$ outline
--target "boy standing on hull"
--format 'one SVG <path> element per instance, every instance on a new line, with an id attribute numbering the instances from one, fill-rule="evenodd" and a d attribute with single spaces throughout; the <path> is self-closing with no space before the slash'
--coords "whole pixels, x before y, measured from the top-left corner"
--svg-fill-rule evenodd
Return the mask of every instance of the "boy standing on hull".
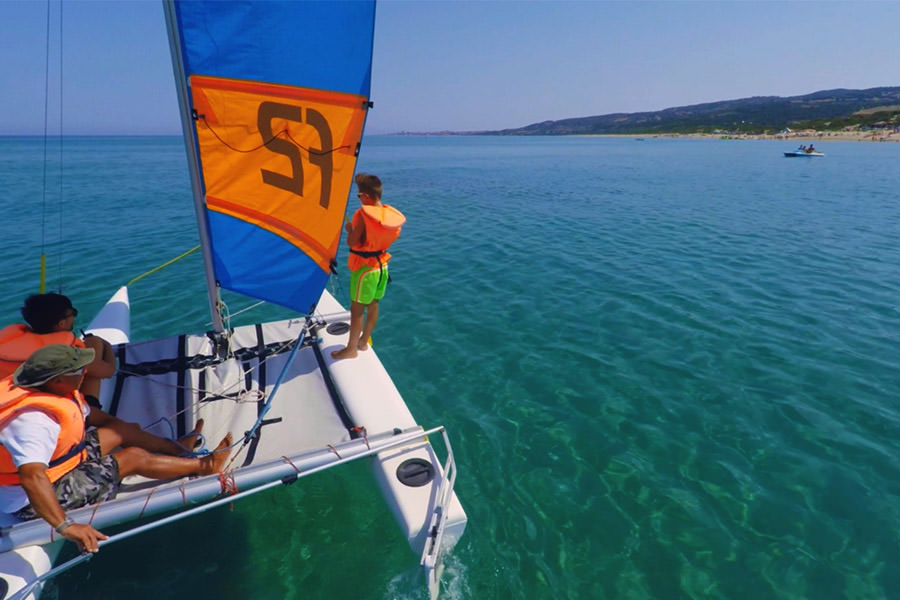
<path id="1" fill-rule="evenodd" d="M 350 292 L 351 296 L 351 321 L 347 347 L 331 353 L 334 359 L 356 358 L 358 351 L 365 351 L 378 319 L 378 302 L 384 295 L 389 278 L 387 266 L 391 256 L 386 250 L 399 236 L 406 218 L 396 209 L 381 202 L 382 184 L 378 176 L 360 173 L 355 178 L 362 207 L 356 211 L 345 227 L 349 249 L 348 267 L 351 272 Z"/>

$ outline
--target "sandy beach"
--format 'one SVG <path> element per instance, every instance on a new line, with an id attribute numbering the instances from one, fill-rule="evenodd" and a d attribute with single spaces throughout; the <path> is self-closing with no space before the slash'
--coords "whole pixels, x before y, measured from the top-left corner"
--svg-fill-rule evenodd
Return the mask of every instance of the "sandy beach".
<path id="1" fill-rule="evenodd" d="M 810 143 L 816 144 L 821 142 L 838 141 L 883 142 L 900 142 L 900 132 L 892 131 L 801 131 L 784 134 L 756 135 L 750 134 L 653 134 L 619 136 L 650 139 L 655 138 L 680 138 L 735 139 L 770 140 L 780 140 L 794 142 L 806 145 Z"/>

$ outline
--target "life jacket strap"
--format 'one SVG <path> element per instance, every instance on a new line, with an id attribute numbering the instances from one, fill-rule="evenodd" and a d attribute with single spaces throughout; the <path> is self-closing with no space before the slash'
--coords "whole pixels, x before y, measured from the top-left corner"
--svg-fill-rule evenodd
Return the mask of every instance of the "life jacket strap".
<path id="1" fill-rule="evenodd" d="M 72 447 L 67 453 L 55 459 L 50 461 L 48 467 L 54 467 L 66 461 L 79 454 L 86 446 L 86 442 L 84 437 L 81 442 Z"/>
<path id="2" fill-rule="evenodd" d="M 386 252 L 384 250 L 366 251 L 355 250 L 351 248 L 349 251 L 350 253 L 366 258 L 378 258 Z"/>

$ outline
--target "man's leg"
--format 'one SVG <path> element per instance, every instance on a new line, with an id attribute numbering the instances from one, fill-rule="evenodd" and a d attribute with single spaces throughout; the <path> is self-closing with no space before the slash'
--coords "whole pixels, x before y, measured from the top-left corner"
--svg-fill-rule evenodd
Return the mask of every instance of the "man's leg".
<path id="1" fill-rule="evenodd" d="M 118 466 L 120 479 L 135 474 L 154 479 L 167 479 L 181 477 L 189 475 L 207 475 L 221 472 L 229 456 L 228 448 L 233 441 L 230 432 L 212 453 L 198 458 L 183 458 L 165 455 L 153 454 L 141 448 L 135 447 L 125 448 L 113 454 Z"/>
<path id="2" fill-rule="evenodd" d="M 153 453 L 180 456 L 192 450 L 178 442 L 162 438 L 141 429 L 137 424 L 124 421 L 103 412 L 104 417 L 102 422 L 97 422 L 100 442 L 103 455 L 109 454 L 118 447 L 138 447 Z M 193 431 L 182 439 L 192 445 L 197 439 L 202 429 L 203 422 L 201 418 Z"/>

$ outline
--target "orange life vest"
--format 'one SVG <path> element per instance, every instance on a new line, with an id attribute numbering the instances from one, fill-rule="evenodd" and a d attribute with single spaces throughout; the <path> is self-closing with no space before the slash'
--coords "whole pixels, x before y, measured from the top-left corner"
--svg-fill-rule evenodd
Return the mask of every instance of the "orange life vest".
<path id="1" fill-rule="evenodd" d="M 360 217 L 365 224 L 365 237 L 362 244 L 350 248 L 348 259 L 348 267 L 352 272 L 366 266 L 379 267 L 387 264 L 391 256 L 386 250 L 400 235 L 402 226 L 407 219 L 401 212 L 389 205 L 383 204 L 379 206 L 364 205 L 354 213 L 353 222 L 357 223 Z"/>
<path id="2" fill-rule="evenodd" d="M 16 387 L 13 383 L 11 376 L 0 380 L 0 430 L 12 419 L 25 411 L 39 411 L 45 413 L 59 423 L 61 430 L 46 473 L 52 483 L 73 469 L 86 458 L 84 435 L 85 431 L 85 419 L 83 411 L 84 400 L 80 392 L 75 391 L 71 396 L 64 397 L 29 388 Z M 4 446 L 0 445 L 0 485 L 16 485 L 20 483 L 19 475 L 10 454 Z"/>
<path id="3" fill-rule="evenodd" d="M 35 351 L 44 346 L 54 344 L 61 344 L 85 348 L 84 343 L 71 332 L 58 332 L 43 334 L 34 333 L 26 324 L 12 324 L 0 330 L 0 378 L 8 376 Z"/>

